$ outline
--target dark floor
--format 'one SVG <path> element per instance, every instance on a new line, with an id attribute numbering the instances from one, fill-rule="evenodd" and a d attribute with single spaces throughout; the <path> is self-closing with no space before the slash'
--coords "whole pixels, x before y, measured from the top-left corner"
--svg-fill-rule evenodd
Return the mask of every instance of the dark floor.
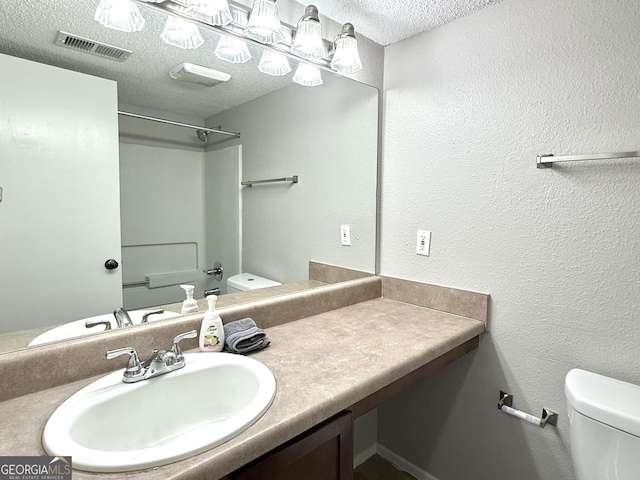
<path id="1" fill-rule="evenodd" d="M 378 455 L 376 454 L 355 469 L 354 474 L 354 480 L 416 480 L 414 477 L 405 472 L 398 469 L 392 464 Z"/>

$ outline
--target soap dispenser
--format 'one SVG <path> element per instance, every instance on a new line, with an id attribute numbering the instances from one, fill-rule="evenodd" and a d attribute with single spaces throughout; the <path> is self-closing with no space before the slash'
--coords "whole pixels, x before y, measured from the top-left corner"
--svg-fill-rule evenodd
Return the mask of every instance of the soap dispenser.
<path id="1" fill-rule="evenodd" d="M 215 310 L 215 306 L 217 299 L 217 295 L 211 295 L 206 297 L 208 304 L 208 309 L 202 321 L 199 339 L 199 346 L 201 351 L 206 352 L 219 352 L 223 350 L 224 344 L 224 330 L 222 320 L 218 313 Z"/>
<path id="2" fill-rule="evenodd" d="M 183 303 L 181 311 L 183 315 L 187 314 L 198 313 L 198 308 L 197 301 L 193 297 L 195 289 L 195 286 L 191 285 L 180 285 L 181 288 L 185 290 L 187 298 Z"/>

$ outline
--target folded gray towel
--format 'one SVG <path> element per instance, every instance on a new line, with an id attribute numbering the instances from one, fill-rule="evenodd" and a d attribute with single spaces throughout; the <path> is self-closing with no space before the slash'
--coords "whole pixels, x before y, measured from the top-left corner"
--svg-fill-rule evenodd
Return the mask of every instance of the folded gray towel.
<path id="1" fill-rule="evenodd" d="M 269 345 L 270 341 L 265 332 L 256 326 L 255 322 L 250 318 L 246 318 L 233 322 L 224 325 L 225 339 L 225 346 L 224 350 L 233 353 L 245 354 L 251 351 L 262 349 Z"/>

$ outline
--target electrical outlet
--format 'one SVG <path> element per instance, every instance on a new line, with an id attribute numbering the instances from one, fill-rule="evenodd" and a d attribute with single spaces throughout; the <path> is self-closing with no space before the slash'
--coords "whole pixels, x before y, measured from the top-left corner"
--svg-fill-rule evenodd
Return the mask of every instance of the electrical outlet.
<path id="1" fill-rule="evenodd" d="M 351 245 L 350 240 L 350 225 L 341 225 L 341 245 L 346 246 L 347 246 Z"/>
<path id="2" fill-rule="evenodd" d="M 429 256 L 430 250 L 431 232 L 424 230 L 418 230 L 417 236 L 416 253 L 419 255 Z"/>

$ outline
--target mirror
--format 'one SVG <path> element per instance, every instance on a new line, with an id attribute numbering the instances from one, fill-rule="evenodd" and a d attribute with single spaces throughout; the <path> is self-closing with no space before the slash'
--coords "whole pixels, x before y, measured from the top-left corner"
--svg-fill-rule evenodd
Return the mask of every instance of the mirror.
<path id="1" fill-rule="evenodd" d="M 262 49 L 250 45 L 252 59 L 243 64 L 225 63 L 212 54 L 220 35 L 201 28 L 205 44 L 196 50 L 184 50 L 164 44 L 159 37 L 166 21 L 166 14 L 140 6 L 147 23 L 141 32 L 125 33 L 103 28 L 93 18 L 97 1 L 84 2 L 35 0 L 28 9 L 18 2 L 3 6 L 0 53 L 116 81 L 118 110 L 241 134 L 238 139 L 210 133 L 204 144 L 193 130 L 119 115 L 119 189 L 120 251 L 113 255 L 120 262 L 118 290 L 126 309 L 176 303 L 185 298 L 179 283 L 196 284 L 196 298 L 203 298 L 204 289 L 218 288 L 225 294 L 229 277 L 245 271 L 284 284 L 273 294 L 321 285 L 308 279 L 309 260 L 372 273 L 375 271 L 376 178 L 377 168 L 378 90 L 323 70 L 323 86 L 310 88 L 291 83 L 292 73 L 276 78 L 258 72 Z M 1 352 L 24 347 L 36 330 L 45 331 L 54 325 L 108 312 L 119 306 L 114 300 L 98 307 L 92 295 L 74 295 L 75 287 L 64 300 L 69 307 L 87 301 L 81 314 L 71 315 L 63 308 L 53 308 L 46 297 L 52 268 L 39 270 L 29 263 L 22 267 L 19 260 L 31 256 L 16 248 L 0 252 L 3 272 L 11 260 L 14 271 L 26 271 L 24 284 L 7 275 L 0 283 Z M 60 30 L 134 52 L 124 62 L 118 62 L 54 45 Z M 211 88 L 174 80 L 167 73 L 183 61 L 229 73 L 232 79 Z M 8 309 L 5 289 L 12 283 L 22 284 L 22 294 L 33 299 L 17 313 Z M 262 180 L 297 175 L 299 183 L 279 182 L 240 188 L 239 180 Z M 221 262 L 225 271 L 221 282 L 202 272 L 213 267 L 216 260 Z M 350 225 L 351 246 L 341 246 L 341 225 Z M 0 212 L 10 204 L 12 189 L 6 189 Z M 70 178 L 46 179 L 48 183 L 65 186 Z M 244 292 L 227 296 L 230 302 L 243 302 Z M 53 242 L 42 241 L 42 246 L 50 251 Z M 7 117 L 0 119 L 0 128 L 7 128 Z M 58 188 L 62 195 L 71 195 L 66 188 Z M 77 205 L 84 203 L 84 197 L 71 203 Z"/>

